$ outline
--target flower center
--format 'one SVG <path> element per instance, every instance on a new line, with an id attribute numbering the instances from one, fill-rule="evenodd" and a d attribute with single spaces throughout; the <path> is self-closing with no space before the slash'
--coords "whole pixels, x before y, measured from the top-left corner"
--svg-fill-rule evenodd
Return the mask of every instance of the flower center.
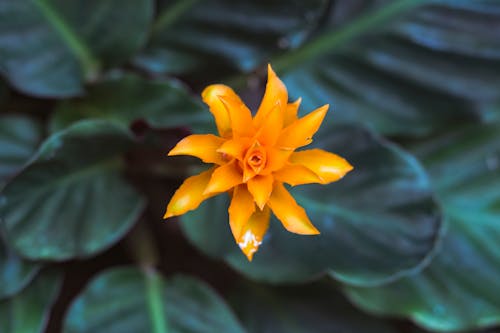
<path id="1" fill-rule="evenodd" d="M 245 157 L 245 161 L 246 167 L 252 169 L 255 174 L 257 174 L 265 167 L 266 161 L 266 151 L 263 147 L 258 144 L 256 144 L 248 150 L 246 155 Z"/>

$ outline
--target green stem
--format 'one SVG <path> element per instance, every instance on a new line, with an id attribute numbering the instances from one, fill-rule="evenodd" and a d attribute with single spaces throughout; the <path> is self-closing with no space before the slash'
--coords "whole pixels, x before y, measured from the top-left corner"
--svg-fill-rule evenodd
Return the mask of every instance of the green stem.
<path id="1" fill-rule="evenodd" d="M 198 0 L 179 0 L 174 4 L 170 6 L 160 14 L 159 18 L 156 21 L 153 27 L 153 32 L 155 33 L 166 28 L 167 27 L 172 25 L 178 18 L 182 16 L 182 14 L 191 8 Z"/>
<path id="2" fill-rule="evenodd" d="M 86 79 L 93 79 L 99 73 L 99 62 L 95 59 L 90 51 L 86 46 L 71 29 L 61 16 L 44 0 L 35 0 L 33 2 L 38 8 L 42 14 L 59 34 L 60 36 L 80 62 Z"/>
<path id="3" fill-rule="evenodd" d="M 168 333 L 168 326 L 166 321 L 164 308 L 162 296 L 163 296 L 163 281 L 161 275 L 157 273 L 154 269 L 146 269 L 145 274 L 146 278 L 147 300 L 149 310 L 150 318 L 153 330 L 151 331 L 154 333 Z"/>
<path id="4" fill-rule="evenodd" d="M 278 72 L 283 72 L 303 62 L 312 60 L 320 56 L 333 51 L 347 41 L 372 30 L 388 19 L 398 14 L 400 14 L 427 1 L 425 0 L 397 0 L 388 5 L 374 11 L 365 14 L 344 27 L 328 32 L 321 36 L 307 43 L 297 50 L 286 53 L 278 57 L 271 62 L 274 69 Z"/>
<path id="5" fill-rule="evenodd" d="M 156 271 L 154 267 L 158 264 L 159 257 L 154 238 L 145 224 L 142 220 L 137 226 L 134 231 L 127 239 L 128 248 L 134 258 L 140 265 L 144 274 L 146 289 L 145 293 L 151 325 L 153 329 L 152 333 L 168 333 L 169 331 L 163 301 L 164 289 L 162 275 Z"/>

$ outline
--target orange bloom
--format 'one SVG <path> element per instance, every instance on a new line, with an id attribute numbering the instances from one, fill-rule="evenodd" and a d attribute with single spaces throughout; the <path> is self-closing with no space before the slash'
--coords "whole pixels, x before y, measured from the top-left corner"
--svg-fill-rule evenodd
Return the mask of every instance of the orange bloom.
<path id="1" fill-rule="evenodd" d="M 269 225 L 271 210 L 288 231 L 299 234 L 312 235 L 320 233 L 310 221 L 304 209 L 298 205 L 286 188 L 284 182 L 292 186 L 311 183 L 326 184 L 340 179 L 353 168 L 346 160 L 332 153 L 319 149 L 296 151 L 296 149 L 309 144 L 326 115 L 328 105 L 323 106 L 301 118 L 297 116 L 300 99 L 293 103 L 288 103 L 287 88 L 268 65 L 268 81 L 263 99 L 255 117 L 232 89 L 227 86 L 218 84 L 208 86 L 202 93 L 203 101 L 210 107 L 220 136 L 209 134 L 188 136 L 182 140 L 170 151 L 168 155 L 190 155 L 200 158 L 203 162 L 215 165 L 210 169 L 187 179 L 174 194 L 167 208 L 164 218 L 180 215 L 195 209 L 206 199 L 224 192 L 230 192 L 231 202 L 228 210 L 230 228 L 237 243 L 250 261 L 257 250 Z"/>

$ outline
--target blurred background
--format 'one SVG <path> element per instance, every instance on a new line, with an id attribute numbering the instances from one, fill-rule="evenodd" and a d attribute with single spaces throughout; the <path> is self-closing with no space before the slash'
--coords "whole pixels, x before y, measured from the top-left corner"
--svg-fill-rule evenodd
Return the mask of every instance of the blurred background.
<path id="1" fill-rule="evenodd" d="M 62 332 L 153 333 L 351 333 L 500 332 L 500 97 L 500 0 L 175 0 L 0 0 L 0 333 Z M 175 143 L 190 133 L 216 132 L 213 119 L 199 96 L 204 87 L 215 82 L 232 86 L 255 112 L 264 91 L 268 62 L 287 86 L 290 102 L 302 97 L 301 115 L 329 103 L 330 110 L 312 145 L 343 155 L 356 168 L 341 181 L 327 186 L 307 185 L 292 191 L 322 235 L 308 238 L 286 232 L 275 218 L 253 262 L 249 263 L 234 242 L 228 223 L 228 198 L 222 195 L 209 200 L 195 211 L 178 218 L 162 220 L 166 205 L 181 181 L 205 167 L 194 158 L 165 156 Z"/>

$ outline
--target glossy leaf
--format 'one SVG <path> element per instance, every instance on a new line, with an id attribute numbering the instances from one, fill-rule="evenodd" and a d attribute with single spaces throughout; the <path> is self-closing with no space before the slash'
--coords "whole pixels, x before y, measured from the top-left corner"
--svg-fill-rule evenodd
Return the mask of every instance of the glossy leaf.
<path id="1" fill-rule="evenodd" d="M 277 57 L 274 63 L 278 72 L 289 71 L 284 80 L 291 94 L 296 97 L 301 96 L 306 110 L 312 110 L 315 106 L 330 103 L 339 111 L 333 121 L 336 125 L 361 123 L 386 134 L 421 135 L 446 126 L 450 123 L 492 118 L 496 112 L 490 107 L 499 100 L 500 68 L 500 3 L 493 1 L 434 1 L 405 0 L 401 1 L 381 1 L 379 6 L 374 6 L 372 1 L 339 1 L 332 7 L 331 20 L 334 27 L 328 27 L 327 32 L 300 51 Z"/>
<path id="2" fill-rule="evenodd" d="M 210 200 L 195 211 L 182 217 L 184 230 L 189 239 L 210 256 L 225 258 L 235 269 L 252 278 L 274 282 L 305 281 L 327 272 L 336 278 L 349 284 L 368 285 L 383 283 L 420 268 L 430 255 L 438 239 L 441 222 L 439 211 L 434 202 L 426 174 L 412 156 L 366 132 L 355 128 L 339 129 L 315 141 L 324 150 L 342 153 L 355 169 L 339 182 L 327 186 L 315 185 L 302 186 L 292 191 L 295 198 L 306 210 L 311 220 L 321 233 L 317 236 L 302 236 L 287 232 L 275 218 L 271 219 L 271 226 L 252 262 L 248 262 L 231 238 L 228 222 L 226 196 L 220 196 Z"/>
<path id="3" fill-rule="evenodd" d="M 110 123 L 99 121 L 87 121 L 78 123 L 64 131 L 56 133 L 46 140 L 28 166 L 11 181 L 3 190 L 0 199 L 0 212 L 7 242 L 17 251 L 27 258 L 38 259 L 63 260 L 78 257 L 87 257 L 105 249 L 120 239 L 136 220 L 144 205 L 142 197 L 121 177 L 122 165 L 122 155 L 132 144 L 131 134 Z"/>
<path id="4" fill-rule="evenodd" d="M 0 237 L 0 300 L 12 296 L 17 293 L 29 283 L 36 275 L 41 265 L 23 260 L 16 255 L 6 246 Z"/>
<path id="5" fill-rule="evenodd" d="M 214 333 L 240 333 L 244 332 L 237 320 L 224 302 L 211 288 L 200 281 L 186 276 L 176 276 L 167 280 L 161 280 L 160 295 L 152 296 L 148 290 L 148 275 L 135 268 L 115 268 L 102 273 L 93 279 L 71 306 L 65 319 L 63 333 L 96 333 L 153 332 L 149 302 L 151 297 L 159 297 L 160 304 L 155 305 L 163 310 L 156 315 L 167 317 L 168 333 Z"/>
<path id="6" fill-rule="evenodd" d="M 25 116 L 4 115 L 0 117 L 0 189 L 6 180 L 20 170 L 23 165 L 29 160 L 41 141 L 42 133 L 42 129 L 39 123 Z"/>
<path id="7" fill-rule="evenodd" d="M 301 44 L 316 26 L 327 4 L 326 0 L 296 1 L 273 0 L 262 2 L 248 0 L 240 1 L 223 0 L 205 1 L 171 1 L 161 0 L 160 5 L 160 13 L 156 20 L 151 40 L 145 51 L 135 59 L 135 65 L 154 73 L 176 73 L 193 72 L 196 68 L 205 72 L 228 71 L 228 66 L 245 71 L 251 70 L 261 63 L 273 53 L 281 49 L 294 48 Z"/>
<path id="8" fill-rule="evenodd" d="M 414 151 L 421 157 L 433 180 L 443 207 L 448 224 L 439 253 L 427 268 L 420 273 L 381 288 L 347 288 L 347 293 L 356 304 L 372 312 L 388 314 L 409 316 L 419 324 L 433 330 L 450 331 L 462 330 L 492 325 L 500 323 L 500 300 L 498 292 L 500 288 L 500 179 L 500 124 L 470 126 L 450 132 L 428 140 L 414 147 Z"/>
<path id="9" fill-rule="evenodd" d="M 231 296 L 231 303 L 247 329 L 249 333 L 266 333 L 283 332 L 306 333 L 330 333 L 334 332 L 341 333 L 393 333 L 397 332 L 382 320 L 363 313 L 352 306 L 331 284 L 319 283 L 289 287 L 268 287 L 255 284 L 245 283 L 237 286 Z"/>
<path id="10" fill-rule="evenodd" d="M 51 308 L 59 292 L 62 280 L 58 273 L 52 271 L 48 271 L 42 273 L 30 286 L 14 297 L 0 301 L 0 332 L 5 333 L 43 333 L 47 323 Z"/>
<path id="11" fill-rule="evenodd" d="M 130 58 L 145 42 L 152 14 L 153 0 L 78 0 L 74 1 L 56 0 L 3 0 L 0 9 L 0 71 L 13 86 L 26 93 L 46 97 L 64 97 L 82 94 L 84 79 L 94 79 L 102 68 L 121 64 Z"/>
<path id="12" fill-rule="evenodd" d="M 197 126 L 195 125 L 209 123 L 210 116 L 209 112 L 203 108 L 199 102 L 193 98 L 179 82 L 172 80 L 146 80 L 133 75 L 117 75 L 89 88 L 88 95 L 84 98 L 78 98 L 61 102 L 57 108 L 52 121 L 52 130 L 61 129 L 76 121 L 85 118 L 99 118 L 114 122 L 128 128 L 133 121 L 141 119 L 146 121 L 153 127 Z"/>
<path id="13" fill-rule="evenodd" d="M 5 181 L 21 169 L 35 151 L 37 146 L 41 140 L 41 126 L 35 121 L 29 118 L 22 116 L 10 116 L 4 115 L 0 117 L 0 188 L 3 186 Z M 4 244 L 2 237 L 0 237 L 0 299 L 14 295 L 27 285 L 34 277 L 40 268 L 40 264 L 32 263 L 23 260 Z"/>

